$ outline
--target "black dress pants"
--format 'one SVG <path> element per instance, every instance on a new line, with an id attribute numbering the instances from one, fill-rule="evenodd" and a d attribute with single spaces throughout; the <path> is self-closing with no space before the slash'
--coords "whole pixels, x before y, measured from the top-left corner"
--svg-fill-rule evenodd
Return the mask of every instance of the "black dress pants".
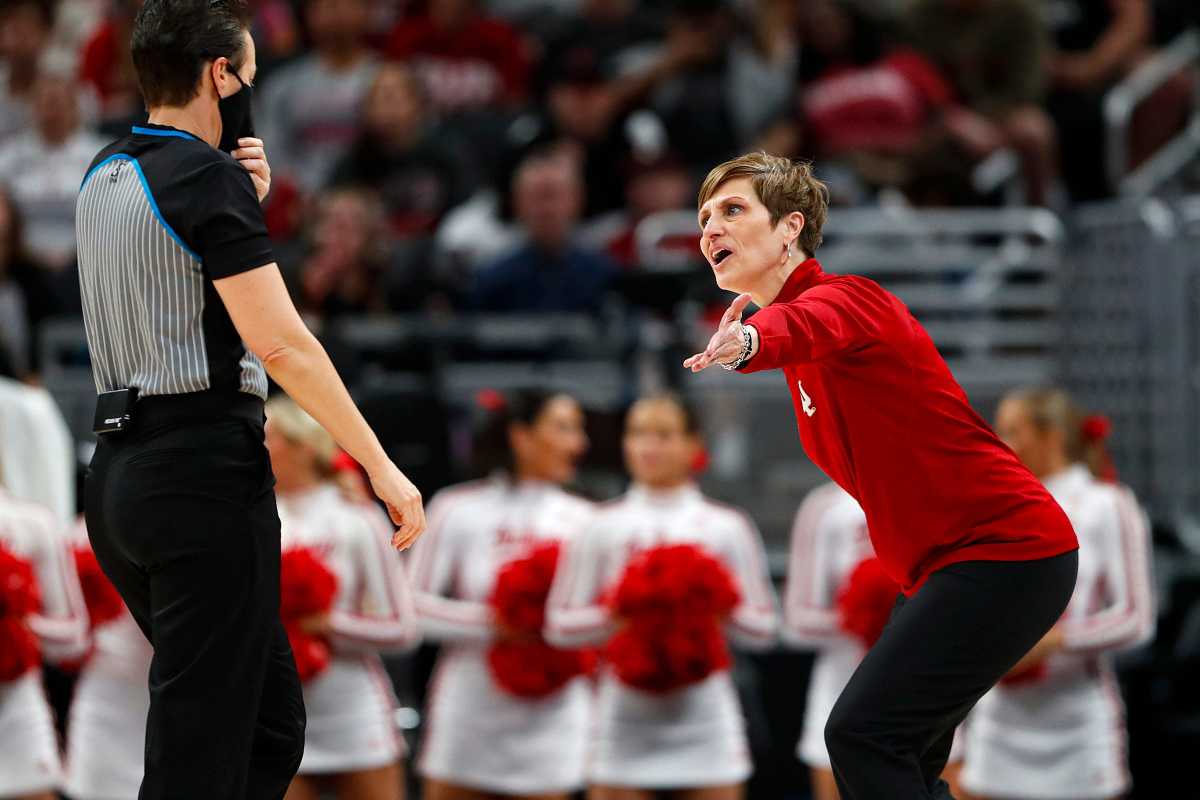
<path id="1" fill-rule="evenodd" d="M 252 413 L 173 419 L 171 413 L 151 413 L 155 404 L 145 401 L 146 413 L 128 433 L 102 436 L 88 473 L 86 492 L 86 526 L 99 563 L 115 585 L 155 650 L 149 676 L 150 703 L 145 746 L 145 773 L 139 800 L 254 800 L 283 797 L 302 757 L 305 719 L 301 687 L 279 613 L 280 527 L 273 490 L 274 481 L 263 439 L 261 403 L 250 406 Z"/>
<path id="2" fill-rule="evenodd" d="M 878 642 L 868 652 L 836 702 L 824 733 L 842 800 L 911 800 L 952 797 L 941 776 L 950 752 L 954 731 L 978 700 L 1026 654 L 1060 618 L 1073 593 L 1078 565 L 1076 550 L 1053 558 L 1015 562 L 961 562 L 936 571 L 912 598 L 900 597 Z"/>

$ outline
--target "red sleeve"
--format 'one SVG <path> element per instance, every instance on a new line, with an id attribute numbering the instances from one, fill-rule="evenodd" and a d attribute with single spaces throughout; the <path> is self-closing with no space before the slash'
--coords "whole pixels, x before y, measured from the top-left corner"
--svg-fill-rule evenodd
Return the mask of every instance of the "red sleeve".
<path id="1" fill-rule="evenodd" d="M 759 333 L 759 350 L 741 371 L 754 372 L 779 368 L 789 364 L 819 361 L 837 354 L 862 348 L 880 337 L 887 318 L 894 316 L 895 312 L 890 304 L 873 292 L 860 292 L 844 286 L 823 285 L 809 290 L 792 302 L 767 306 L 747 320 Z"/>

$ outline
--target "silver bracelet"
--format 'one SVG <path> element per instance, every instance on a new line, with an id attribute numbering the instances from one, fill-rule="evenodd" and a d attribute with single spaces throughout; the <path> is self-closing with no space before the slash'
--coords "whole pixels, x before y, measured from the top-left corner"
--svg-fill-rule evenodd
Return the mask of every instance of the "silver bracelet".
<path id="1" fill-rule="evenodd" d="M 752 337 L 748 326 L 743 325 L 741 330 L 744 338 L 742 348 L 738 356 L 734 361 L 727 363 L 721 363 L 720 366 L 727 371 L 735 371 L 741 368 L 749 358 L 752 350 Z"/>

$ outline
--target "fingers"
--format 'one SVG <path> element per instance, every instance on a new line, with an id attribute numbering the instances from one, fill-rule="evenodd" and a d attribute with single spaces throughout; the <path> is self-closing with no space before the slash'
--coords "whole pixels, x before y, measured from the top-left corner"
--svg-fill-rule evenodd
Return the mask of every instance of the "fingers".
<path id="1" fill-rule="evenodd" d="M 241 147 L 230 152 L 231 154 L 237 160 L 253 159 L 266 160 L 265 148 L 261 147 Z"/>
<path id="2" fill-rule="evenodd" d="M 683 362 L 683 367 L 690 369 L 694 374 L 712 365 L 713 359 L 705 353 L 701 353 L 692 356 Z"/>
<path id="3" fill-rule="evenodd" d="M 398 528 L 394 534 L 392 540 L 393 547 L 398 550 L 407 549 L 425 529 L 426 523 L 424 508 L 419 491 L 414 487 L 410 487 L 399 505 L 387 504 L 389 515 Z"/>
<path id="4" fill-rule="evenodd" d="M 241 147 L 256 147 L 261 149 L 265 147 L 264 142 L 262 139 L 254 137 L 242 137 L 238 139 L 237 144 Z"/>
<path id="5" fill-rule="evenodd" d="M 258 158 L 239 159 L 239 162 L 245 169 L 253 174 L 259 175 L 265 178 L 269 175 L 269 165 L 264 159 Z"/>

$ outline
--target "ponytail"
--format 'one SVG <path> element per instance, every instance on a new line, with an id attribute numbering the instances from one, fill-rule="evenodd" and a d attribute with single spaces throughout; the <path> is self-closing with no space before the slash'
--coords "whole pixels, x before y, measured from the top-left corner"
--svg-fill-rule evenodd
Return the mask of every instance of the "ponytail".
<path id="1" fill-rule="evenodd" d="M 1107 441 L 1112 429 L 1111 421 L 1105 416 L 1098 413 L 1084 418 L 1080 429 L 1083 452 L 1083 461 L 1097 479 L 1110 483 L 1116 483 L 1118 478 L 1116 468 L 1107 445 Z"/>
<path id="2" fill-rule="evenodd" d="M 485 476 L 498 472 L 505 473 L 510 479 L 515 475 L 516 465 L 509 438 L 509 431 L 513 425 L 531 426 L 537 421 L 551 400 L 563 394 L 542 389 L 524 389 L 505 394 L 493 389 L 484 389 L 476 395 L 475 402 L 479 418 L 476 423 L 472 451 L 472 471 L 477 476 Z"/>
<path id="3" fill-rule="evenodd" d="M 1083 462 L 1097 479 L 1114 483 L 1117 479 L 1116 469 L 1105 443 L 1111 432 L 1111 422 L 1101 414 L 1085 415 L 1066 390 L 1056 387 L 1040 387 L 1014 390 L 1006 396 L 1021 403 L 1029 413 L 1032 423 L 1040 430 L 1060 430 L 1064 435 L 1064 444 L 1068 458 L 1073 462 Z"/>

